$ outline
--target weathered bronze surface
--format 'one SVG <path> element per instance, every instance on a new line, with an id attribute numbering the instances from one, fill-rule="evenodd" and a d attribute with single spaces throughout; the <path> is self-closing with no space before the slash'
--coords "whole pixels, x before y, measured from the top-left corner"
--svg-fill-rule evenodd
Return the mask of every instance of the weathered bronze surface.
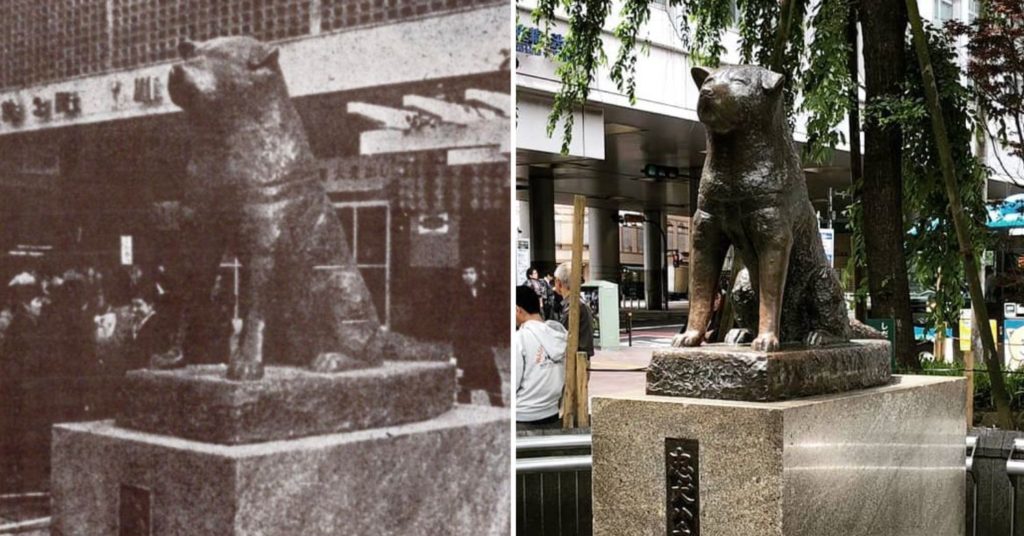
<path id="1" fill-rule="evenodd" d="M 747 267 L 739 274 L 732 293 L 739 329 L 729 334 L 728 343 L 750 342 L 754 351 L 778 351 L 782 342 L 800 341 L 812 346 L 847 341 L 850 337 L 850 324 L 840 284 L 826 258 L 800 162 L 783 109 L 783 75 L 755 66 L 732 66 L 710 71 L 696 66 L 691 72 L 700 92 L 697 113 L 707 132 L 707 153 L 693 223 L 694 234 L 690 278 L 690 306 L 687 330 L 673 339 L 673 346 L 696 346 L 703 343 L 726 251 L 731 244 Z"/>
<path id="2" fill-rule="evenodd" d="M 766 402 L 867 388 L 886 384 L 892 381 L 888 340 L 858 340 L 809 349 L 800 343 L 784 344 L 779 351 L 768 353 L 728 344 L 712 344 L 694 348 L 672 348 L 655 351 L 647 371 L 646 393 L 650 395 L 673 396 Z"/>
<path id="3" fill-rule="evenodd" d="M 167 87 L 172 101 L 184 110 L 191 130 L 192 155 L 183 189 L 183 242 L 190 248 L 183 254 L 186 285 L 176 346 L 154 362 L 172 367 L 208 350 L 197 333 L 222 256 L 228 251 L 236 255 L 243 266 L 240 296 L 245 305 L 244 324 L 237 351 L 229 359 L 228 379 L 251 380 L 262 378 L 264 364 L 312 366 L 315 371 L 329 372 L 379 366 L 383 349 L 377 317 L 370 294 L 354 262 L 341 225 L 327 197 L 299 115 L 290 100 L 277 59 L 277 49 L 247 37 L 227 37 L 200 43 L 183 42 L 179 48 L 183 61 L 172 69 Z"/>

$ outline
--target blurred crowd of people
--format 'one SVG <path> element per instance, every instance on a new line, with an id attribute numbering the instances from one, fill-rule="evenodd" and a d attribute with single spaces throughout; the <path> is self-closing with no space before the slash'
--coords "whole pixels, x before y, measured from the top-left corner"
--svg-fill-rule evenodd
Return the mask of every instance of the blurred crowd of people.
<path id="1" fill-rule="evenodd" d="M 17 273 L 0 291 L 0 372 L 5 379 L 117 374 L 148 365 L 148 355 L 170 346 L 175 332 L 178 306 L 174 282 L 163 266 L 155 266 L 147 273 L 141 266 L 126 266 L 103 270 L 91 266 L 71 268 L 60 272 L 34 270 Z M 217 313 L 217 335 L 227 350 L 232 332 L 234 297 L 230 292 L 221 292 L 219 284 L 210 299 Z"/>
<path id="2" fill-rule="evenodd" d="M 118 381 L 129 370 L 146 367 L 151 355 L 173 345 L 177 324 L 175 285 L 162 265 L 146 270 L 138 266 L 120 266 L 104 270 L 90 265 L 58 270 L 33 269 L 19 272 L 0 286 L 0 463 L 0 492 L 38 488 L 45 479 L 48 456 L 49 426 L 57 422 L 111 418 L 117 408 Z M 233 296 L 221 291 L 217 311 L 222 317 L 218 331 L 226 355 L 233 332 Z"/>

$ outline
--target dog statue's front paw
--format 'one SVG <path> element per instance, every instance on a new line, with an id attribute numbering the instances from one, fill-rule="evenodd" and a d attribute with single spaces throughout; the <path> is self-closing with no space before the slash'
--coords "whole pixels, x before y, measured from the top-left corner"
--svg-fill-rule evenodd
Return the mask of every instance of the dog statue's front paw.
<path id="1" fill-rule="evenodd" d="M 186 365 L 182 350 L 176 347 L 161 353 L 150 355 L 150 367 L 159 370 L 164 370 L 182 368 Z"/>
<path id="2" fill-rule="evenodd" d="M 235 359 L 233 358 L 229 364 L 227 375 L 228 379 L 236 381 L 253 381 L 262 379 L 264 374 L 263 364 L 258 361 Z"/>
<path id="3" fill-rule="evenodd" d="M 775 333 L 767 332 L 758 335 L 751 344 L 751 348 L 756 351 L 769 352 L 777 351 L 779 349 L 780 343 L 778 336 Z"/>
<path id="4" fill-rule="evenodd" d="M 704 340 L 704 333 L 697 330 L 689 329 L 682 334 L 678 334 L 673 337 L 672 344 L 673 347 L 681 347 L 683 346 L 688 347 L 699 346 Z"/>
<path id="5" fill-rule="evenodd" d="M 338 372 L 358 368 L 362 368 L 363 364 L 347 355 L 339 352 L 325 352 L 318 355 L 313 362 L 310 367 L 314 372 L 327 373 Z"/>

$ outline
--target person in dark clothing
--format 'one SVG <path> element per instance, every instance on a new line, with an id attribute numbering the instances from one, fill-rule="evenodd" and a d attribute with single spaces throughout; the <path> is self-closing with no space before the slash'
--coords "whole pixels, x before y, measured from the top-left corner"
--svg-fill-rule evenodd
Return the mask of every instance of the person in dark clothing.
<path id="1" fill-rule="evenodd" d="M 56 367 L 50 337 L 42 320 L 45 297 L 42 289 L 33 276 L 22 274 L 15 278 L 9 288 L 14 298 L 14 311 L 0 351 L 0 404 L 3 414 L 0 433 L 0 493 L 24 491 L 42 488 L 47 480 L 49 469 L 49 426 L 53 423 L 50 403 L 53 393 L 45 380 Z"/>
<path id="2" fill-rule="evenodd" d="M 10 288 L 15 299 L 14 312 L 4 338 L 2 355 L 4 356 L 4 376 L 13 379 L 42 377 L 50 371 L 53 358 L 51 349 L 52 334 L 47 333 L 42 319 L 45 297 L 41 288 L 34 280 L 25 279 L 14 283 Z"/>
<path id="3" fill-rule="evenodd" d="M 545 283 L 539 276 L 539 271 L 534 267 L 530 267 L 527 271 L 525 285 L 532 289 L 538 297 L 540 301 L 540 305 L 542 309 L 549 306 L 546 300 L 547 295 L 547 291 Z"/>
<path id="4" fill-rule="evenodd" d="M 493 340 L 491 324 L 496 311 L 489 302 L 489 288 L 481 283 L 475 266 L 466 266 L 462 272 L 463 285 L 455 304 L 455 320 L 452 324 L 452 333 L 453 349 L 459 366 L 463 371 L 458 394 L 458 400 L 463 403 L 470 403 L 472 390 L 485 390 L 492 406 L 502 406 L 501 381 L 491 346 Z"/>
<path id="5" fill-rule="evenodd" d="M 562 297 L 562 307 L 560 323 L 569 331 L 569 302 L 571 271 L 571 263 L 565 262 L 557 267 L 554 275 L 555 283 L 555 292 Z M 594 334 L 593 315 L 586 303 L 580 300 L 578 351 L 586 352 L 588 359 L 594 356 Z"/>
<path id="6" fill-rule="evenodd" d="M 148 367 L 153 356 L 164 353 L 173 346 L 174 328 L 168 320 L 168 316 L 157 311 L 156 307 L 157 299 L 157 291 L 155 285 L 144 285 L 135 292 L 132 301 L 133 318 L 131 350 L 127 366 L 128 370 Z"/>
<path id="7" fill-rule="evenodd" d="M 560 316 L 561 304 L 561 299 L 554 290 L 554 275 L 548 271 L 541 280 L 545 285 L 545 293 L 543 305 L 543 314 L 545 319 L 558 321 Z"/>

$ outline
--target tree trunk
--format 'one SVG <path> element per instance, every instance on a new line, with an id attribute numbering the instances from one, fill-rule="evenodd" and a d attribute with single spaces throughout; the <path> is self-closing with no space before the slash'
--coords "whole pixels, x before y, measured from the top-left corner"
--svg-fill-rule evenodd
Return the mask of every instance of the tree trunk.
<path id="1" fill-rule="evenodd" d="M 863 205 L 865 251 L 872 317 L 895 319 L 895 349 L 897 362 L 905 369 L 914 370 L 921 368 L 915 350 L 910 306 L 908 272 L 904 249 L 904 225 L 902 212 L 901 133 L 898 127 L 883 128 L 869 116 L 865 122 Z M 861 18 L 867 106 L 889 96 L 898 96 L 905 71 L 904 47 L 907 18 L 905 4 L 888 0 L 860 0 L 860 11 L 869 15 Z"/>

